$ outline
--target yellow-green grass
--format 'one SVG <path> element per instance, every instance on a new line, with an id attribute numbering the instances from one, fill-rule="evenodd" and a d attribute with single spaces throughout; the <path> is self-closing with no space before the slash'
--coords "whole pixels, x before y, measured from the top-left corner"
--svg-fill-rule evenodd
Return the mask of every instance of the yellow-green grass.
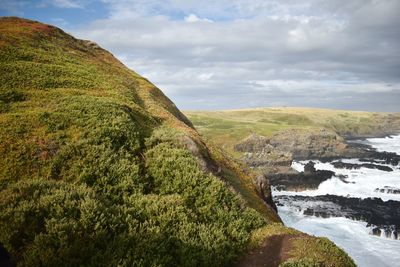
<path id="1" fill-rule="evenodd" d="M 291 257 L 284 263 L 279 266 L 284 267 L 350 267 L 355 267 L 356 265 L 352 259 L 341 249 L 334 244 L 333 242 L 326 238 L 318 238 L 307 236 L 299 236 L 294 238 L 293 243 L 293 249 L 291 252 Z"/>
<path id="2" fill-rule="evenodd" d="M 332 242 L 326 238 L 315 237 L 307 235 L 295 229 L 287 227 L 279 223 L 273 223 L 254 231 L 251 237 L 249 249 L 251 250 L 256 249 L 269 240 L 269 237 L 275 236 L 286 235 L 290 236 L 291 245 L 287 244 L 285 245 L 289 247 L 292 246 L 292 247 L 289 253 L 289 258 L 279 266 L 286 267 L 351 267 L 356 266 L 352 259 L 343 250 L 339 248 Z"/>
<path id="3" fill-rule="evenodd" d="M 382 131 L 384 127 L 400 128 L 400 114 L 354 111 L 292 107 L 283 107 L 281 108 L 262 108 L 216 111 L 188 111 L 184 112 L 192 122 L 200 133 L 206 138 L 234 154 L 233 145 L 249 135 L 253 133 L 269 137 L 277 133 L 286 129 L 297 129 L 307 131 L 312 131 L 316 129 L 325 128 L 336 132 L 342 135 L 367 135 Z"/>

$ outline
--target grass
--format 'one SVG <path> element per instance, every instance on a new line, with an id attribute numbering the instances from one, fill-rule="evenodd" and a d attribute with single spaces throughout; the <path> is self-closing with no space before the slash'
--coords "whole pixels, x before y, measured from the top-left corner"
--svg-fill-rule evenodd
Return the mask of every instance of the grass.
<path id="1" fill-rule="evenodd" d="M 320 266 L 327 267 L 339 267 L 344 266 L 349 267 L 356 266 L 354 262 L 343 250 L 339 248 L 331 241 L 326 238 L 303 237 L 295 239 L 294 244 L 294 248 L 292 252 L 291 251 L 292 256 L 289 260 L 281 265 L 283 267 L 316 267 Z"/>
<path id="2" fill-rule="evenodd" d="M 310 236 L 292 228 L 289 228 L 279 223 L 273 223 L 261 228 L 260 228 L 253 232 L 250 241 L 249 249 L 254 249 L 262 245 L 268 237 L 279 235 L 290 235 L 293 245 L 289 259 L 279 265 L 282 267 L 351 267 L 356 266 L 352 259 L 341 249 L 337 247 L 334 243 L 325 238 Z"/>
<path id="3" fill-rule="evenodd" d="M 233 146 L 241 140 L 253 133 L 269 137 L 287 129 L 298 129 L 306 131 L 313 131 L 317 129 L 324 128 L 334 131 L 343 136 L 351 135 L 356 136 L 360 136 L 372 134 L 381 134 L 387 131 L 400 130 L 400 114 L 380 113 L 322 109 L 282 107 L 284 108 L 261 108 L 237 110 L 215 111 L 186 111 L 185 113 L 202 135 L 207 139 L 221 146 L 226 150 L 233 154 L 238 154 L 233 150 Z"/>

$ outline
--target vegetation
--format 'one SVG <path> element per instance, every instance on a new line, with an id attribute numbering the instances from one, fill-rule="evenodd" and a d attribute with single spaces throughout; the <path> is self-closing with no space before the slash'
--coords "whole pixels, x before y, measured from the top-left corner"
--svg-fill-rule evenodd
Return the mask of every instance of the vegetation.
<path id="1" fill-rule="evenodd" d="M 222 266 L 231 264 L 250 244 L 253 232 L 279 220 L 278 216 L 259 198 L 252 183 L 254 175 L 226 155 L 219 148 L 207 145 L 192 127 L 191 123 L 158 88 L 123 65 L 110 54 L 93 43 L 76 39 L 51 26 L 19 18 L 0 18 L 0 167 L 0 242 L 10 252 L 13 262 L 20 266 Z"/>
<path id="2" fill-rule="evenodd" d="M 301 237 L 294 240 L 294 248 L 291 253 L 293 257 L 286 262 L 280 265 L 283 267 L 317 267 L 322 266 L 327 267 L 352 266 L 356 266 L 353 260 L 350 258 L 339 248 L 332 242 L 326 238 Z"/>
<path id="3" fill-rule="evenodd" d="M 261 108 L 237 110 L 215 111 L 190 111 L 184 112 L 193 123 L 198 131 L 207 139 L 212 141 L 234 154 L 233 146 L 241 140 L 253 133 L 269 137 L 287 129 L 297 129 L 303 131 L 312 131 L 323 128 L 333 131 L 342 136 L 363 136 L 377 134 L 384 134 L 395 130 L 400 131 L 400 114 L 349 111 L 305 108 L 297 108 L 284 107 L 280 108 Z"/>
<path id="4" fill-rule="evenodd" d="M 285 262 L 280 265 L 280 267 L 327 267 L 356 266 L 352 259 L 341 249 L 339 248 L 332 242 L 326 238 L 318 238 L 306 235 L 295 229 L 286 227 L 278 223 L 273 223 L 253 231 L 251 239 L 252 247 L 256 247 L 262 243 L 265 238 L 275 235 L 292 235 L 293 248 L 290 252 L 290 258 Z"/>
<path id="5" fill-rule="evenodd" d="M 147 81 L 123 66 L 107 52 L 87 42 L 78 40 L 53 27 L 21 19 L 3 18 L 0 24 L 1 36 L 0 65 L 1 85 L 0 172 L 0 239 L 19 266 L 114 266 L 121 265 L 156 266 L 223 265 L 232 261 L 248 241 L 251 231 L 265 224 L 268 219 L 245 205 L 245 200 L 235 194 L 218 178 L 201 170 L 196 158 L 181 141 L 182 136 L 188 136 L 194 140 L 198 137 L 187 120 L 160 91 Z M 236 180 L 239 176 L 232 172 Z"/>
<path id="6" fill-rule="evenodd" d="M 319 262 L 309 258 L 304 258 L 300 260 L 297 260 L 299 261 L 293 260 L 287 261 L 280 265 L 280 267 L 319 267 L 324 266 Z"/>
<path id="7" fill-rule="evenodd" d="M 296 235 L 303 234 L 300 232 L 292 228 L 285 227 L 283 224 L 279 223 L 272 223 L 268 225 L 258 229 L 253 232 L 250 241 L 250 245 L 249 247 L 253 249 L 258 247 L 262 245 L 266 238 L 276 235 L 282 235 L 287 234 L 292 235 Z"/>

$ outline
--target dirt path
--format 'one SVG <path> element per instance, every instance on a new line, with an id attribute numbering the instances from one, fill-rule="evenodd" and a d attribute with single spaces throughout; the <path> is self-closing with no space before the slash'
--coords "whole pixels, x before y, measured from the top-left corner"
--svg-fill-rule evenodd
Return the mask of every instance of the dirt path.
<path id="1" fill-rule="evenodd" d="M 270 267 L 278 267 L 280 263 L 284 262 L 286 260 L 290 257 L 289 253 L 293 247 L 292 240 L 296 236 L 285 234 L 272 236 L 265 240 L 262 246 L 250 252 L 237 263 L 235 267 L 257 267 L 261 266 Z"/>

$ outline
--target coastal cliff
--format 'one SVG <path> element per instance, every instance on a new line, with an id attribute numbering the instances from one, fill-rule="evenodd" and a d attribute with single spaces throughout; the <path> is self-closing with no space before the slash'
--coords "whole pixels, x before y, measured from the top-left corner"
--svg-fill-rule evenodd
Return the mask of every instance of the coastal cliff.
<path id="1" fill-rule="evenodd" d="M 30 20 L 6 17 L 0 19 L 0 154 L 0 241 L 4 259 L 18 266 L 206 266 L 223 266 L 249 261 L 252 252 L 266 245 L 277 248 L 281 246 L 277 237 L 284 235 L 291 239 L 287 257 L 282 258 L 271 249 L 270 253 L 276 260 L 275 265 L 307 261 L 325 266 L 355 266 L 350 257 L 330 241 L 306 235 L 283 226 L 274 208 L 268 180 L 263 180 L 262 193 L 256 182 L 257 174 L 232 158 L 217 146 L 206 141 L 194 128 L 190 120 L 153 84 L 125 66 L 110 53 L 91 41 L 80 40 L 53 26 Z"/>

